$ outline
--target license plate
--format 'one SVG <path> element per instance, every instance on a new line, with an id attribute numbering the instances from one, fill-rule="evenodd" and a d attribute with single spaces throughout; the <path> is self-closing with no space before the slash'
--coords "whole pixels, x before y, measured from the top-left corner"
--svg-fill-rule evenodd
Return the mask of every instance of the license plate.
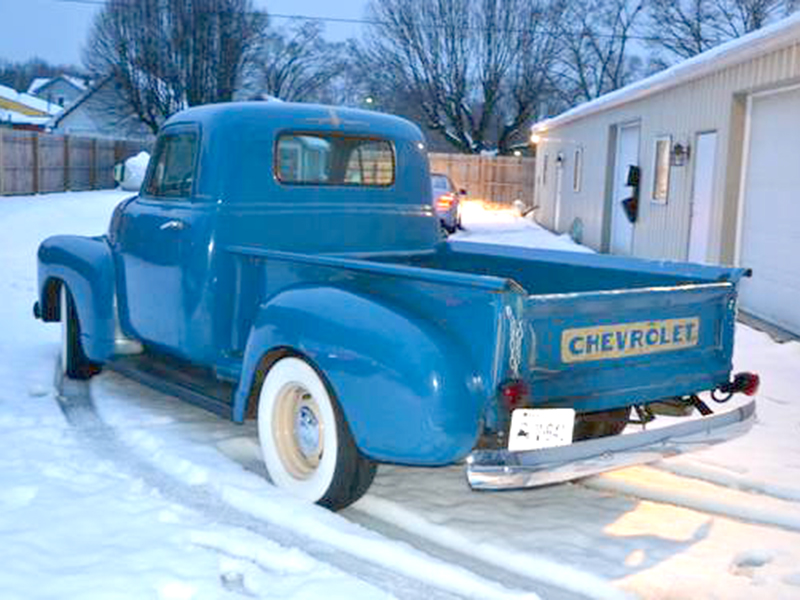
<path id="1" fill-rule="evenodd" d="M 512 414 L 508 448 L 509 451 L 524 451 L 552 447 L 568 445 L 572 443 L 575 414 L 575 410 L 568 408 L 554 408 L 550 409 L 515 409 Z"/>

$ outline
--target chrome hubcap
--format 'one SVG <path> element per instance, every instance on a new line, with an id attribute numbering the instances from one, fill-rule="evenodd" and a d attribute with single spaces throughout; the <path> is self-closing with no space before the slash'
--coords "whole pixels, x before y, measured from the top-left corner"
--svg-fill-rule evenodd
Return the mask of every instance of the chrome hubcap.
<path id="1" fill-rule="evenodd" d="M 272 433 L 280 459 L 289 474 L 296 479 L 307 479 L 313 475 L 320 463 L 323 454 L 324 436 L 324 426 L 321 420 L 319 406 L 310 392 L 302 384 L 292 383 L 286 385 L 279 393 L 274 406 Z"/>
<path id="2" fill-rule="evenodd" d="M 299 449 L 306 458 L 319 455 L 320 437 L 319 423 L 315 414 L 309 406 L 302 404 L 296 412 L 294 429 Z"/>

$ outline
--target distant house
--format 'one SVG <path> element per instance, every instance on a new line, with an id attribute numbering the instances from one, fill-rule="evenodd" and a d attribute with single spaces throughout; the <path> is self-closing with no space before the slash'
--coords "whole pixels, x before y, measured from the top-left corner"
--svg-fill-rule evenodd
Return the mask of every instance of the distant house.
<path id="1" fill-rule="evenodd" d="M 36 97 L 20 92 L 8 87 L 0 85 L 0 126 L 10 127 L 18 129 L 43 129 L 50 119 L 62 111 L 61 107 Z"/>
<path id="2" fill-rule="evenodd" d="M 152 133 L 127 106 L 119 91 L 119 85 L 113 76 L 106 76 L 84 92 L 81 96 L 60 113 L 49 121 L 48 128 L 55 133 L 110 138 L 124 138 L 140 140 L 150 140 L 154 137 Z"/>
<path id="3" fill-rule="evenodd" d="M 800 162 L 800 14 L 717 47 L 680 64 L 533 126 L 533 138 L 538 138 L 536 178 L 539 221 L 556 231 L 583 230 L 583 242 L 597 250 L 624 255 L 740 265 L 754 269 L 754 278 L 743 282 L 740 298 L 743 310 L 800 334 L 800 269 L 792 257 L 800 253 Z M 638 186 L 638 209 L 634 223 L 627 216 L 621 201 L 634 196 Z"/>
<path id="4" fill-rule="evenodd" d="M 88 87 L 86 81 L 79 78 L 65 75 L 61 75 L 53 78 L 37 78 L 32 81 L 27 92 L 30 95 L 35 96 L 48 102 L 64 107 L 70 104 L 77 99 L 85 92 Z"/>

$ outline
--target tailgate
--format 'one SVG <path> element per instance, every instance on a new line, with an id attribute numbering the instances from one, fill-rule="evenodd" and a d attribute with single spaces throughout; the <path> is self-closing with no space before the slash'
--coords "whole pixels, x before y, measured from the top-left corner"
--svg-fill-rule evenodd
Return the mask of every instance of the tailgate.
<path id="1" fill-rule="evenodd" d="M 710 389 L 728 380 L 731 364 L 736 306 L 736 289 L 734 284 L 725 282 L 705 284 L 599 292 L 529 296 L 525 299 L 524 320 L 528 329 L 523 350 L 526 356 L 520 367 L 530 384 L 533 405 L 570 406 L 579 411 L 593 411 L 684 395 Z"/>

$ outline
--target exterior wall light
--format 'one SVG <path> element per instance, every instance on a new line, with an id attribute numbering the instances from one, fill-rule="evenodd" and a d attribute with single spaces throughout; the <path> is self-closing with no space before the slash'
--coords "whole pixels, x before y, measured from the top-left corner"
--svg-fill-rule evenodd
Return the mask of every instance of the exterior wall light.
<path id="1" fill-rule="evenodd" d="M 672 149 L 671 164 L 673 166 L 680 167 L 685 165 L 690 156 L 690 147 L 688 144 L 684 145 L 680 143 L 675 143 Z"/>

